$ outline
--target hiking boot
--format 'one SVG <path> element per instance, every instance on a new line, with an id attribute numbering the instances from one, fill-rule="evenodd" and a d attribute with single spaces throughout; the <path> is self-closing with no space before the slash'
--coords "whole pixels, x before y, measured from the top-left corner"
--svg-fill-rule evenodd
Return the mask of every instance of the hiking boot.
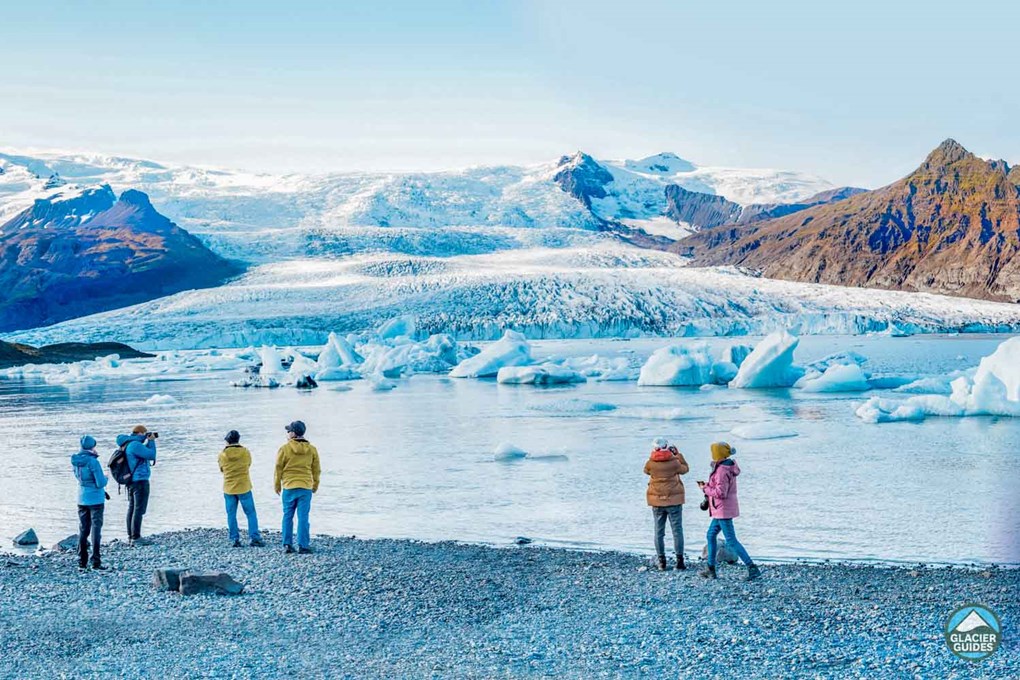
<path id="1" fill-rule="evenodd" d="M 665 556 L 658 556 L 656 563 L 656 569 L 660 571 L 665 571 L 667 567 L 666 560 Z"/>
<path id="2" fill-rule="evenodd" d="M 698 572 L 698 575 L 703 578 L 710 579 L 716 579 L 717 575 L 715 566 L 708 565 L 705 569 Z"/>
<path id="3" fill-rule="evenodd" d="M 150 539 L 144 538 L 139 537 L 131 540 L 131 545 L 136 546 L 147 546 L 152 545 L 152 541 Z"/>
<path id="4" fill-rule="evenodd" d="M 110 569 L 106 566 L 99 563 L 93 563 L 91 567 L 93 571 L 106 571 Z"/>
<path id="5" fill-rule="evenodd" d="M 295 552 L 294 548 L 290 545 L 284 545 L 284 553 L 287 554 L 291 554 Z"/>
<path id="6" fill-rule="evenodd" d="M 89 568 L 87 563 L 82 563 L 80 562 L 78 566 L 79 571 L 85 571 Z"/>
<path id="7" fill-rule="evenodd" d="M 748 565 L 748 573 L 745 579 L 747 581 L 752 581 L 758 579 L 761 575 L 761 570 L 757 565 L 752 563 L 753 564 Z"/>
<path id="8" fill-rule="evenodd" d="M 252 547 L 264 547 L 265 543 L 260 539 L 253 539 L 250 543 L 251 548 Z"/>
<path id="9" fill-rule="evenodd" d="M 675 569 L 678 571 L 682 571 L 686 570 L 685 560 L 683 555 L 677 555 L 676 560 L 676 564 Z"/>
<path id="10" fill-rule="evenodd" d="M 299 554 L 312 554 L 313 550 L 309 547 L 301 547 L 297 550 Z"/>
<path id="11" fill-rule="evenodd" d="M 232 547 L 237 548 L 239 548 L 244 547 L 239 539 L 233 541 L 232 546 Z"/>

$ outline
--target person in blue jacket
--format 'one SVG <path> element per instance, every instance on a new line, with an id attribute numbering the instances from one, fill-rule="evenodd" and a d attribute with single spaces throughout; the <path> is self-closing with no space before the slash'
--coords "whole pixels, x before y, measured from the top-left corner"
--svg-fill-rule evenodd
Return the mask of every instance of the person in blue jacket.
<path id="1" fill-rule="evenodd" d="M 86 434 L 80 438 L 80 451 L 71 456 L 72 470 L 79 484 L 78 503 L 79 531 L 78 543 L 79 565 L 80 569 L 86 569 L 89 563 L 89 544 L 90 536 L 92 546 L 91 565 L 94 570 L 106 570 L 102 564 L 100 548 L 105 505 L 105 501 L 108 497 L 105 490 L 108 480 L 104 473 L 96 451 L 96 440 L 91 436 Z"/>
<path id="2" fill-rule="evenodd" d="M 128 465 L 132 472 L 132 481 L 128 490 L 129 502 L 127 516 L 127 529 L 129 541 L 133 545 L 147 545 L 147 540 L 141 538 L 142 519 L 146 512 L 150 493 L 151 468 L 156 462 L 157 452 L 156 439 L 158 434 L 148 432 L 144 425 L 135 426 L 130 435 L 118 435 L 116 440 L 118 447 L 125 447 Z"/>

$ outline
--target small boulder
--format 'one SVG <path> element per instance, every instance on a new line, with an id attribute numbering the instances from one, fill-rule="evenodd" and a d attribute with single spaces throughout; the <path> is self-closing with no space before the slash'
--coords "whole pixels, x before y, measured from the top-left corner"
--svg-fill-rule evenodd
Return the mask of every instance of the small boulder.
<path id="1" fill-rule="evenodd" d="M 180 591 L 183 595 L 206 594 L 229 595 L 236 595 L 243 592 L 244 586 L 224 572 L 203 572 L 195 573 L 189 572 L 182 575 L 180 581 Z"/>
<path id="2" fill-rule="evenodd" d="M 13 541 L 14 545 L 19 546 L 36 546 L 39 544 L 39 540 L 33 528 L 31 528 L 15 537 Z"/>
<path id="3" fill-rule="evenodd" d="M 77 551 L 79 544 L 79 539 L 78 535 L 70 535 L 56 544 L 53 548 L 54 551 L 61 552 Z"/>
<path id="4" fill-rule="evenodd" d="M 721 540 L 717 542 L 717 563 L 720 562 L 730 564 L 734 564 L 738 561 L 738 557 L 734 551 L 728 547 L 725 540 Z M 702 558 L 707 560 L 707 544 L 702 551 Z"/>
<path id="5" fill-rule="evenodd" d="M 181 587 L 181 577 L 190 571 L 188 569 L 174 568 L 159 568 L 155 570 L 153 578 L 153 585 L 158 589 L 168 591 L 180 591 Z"/>

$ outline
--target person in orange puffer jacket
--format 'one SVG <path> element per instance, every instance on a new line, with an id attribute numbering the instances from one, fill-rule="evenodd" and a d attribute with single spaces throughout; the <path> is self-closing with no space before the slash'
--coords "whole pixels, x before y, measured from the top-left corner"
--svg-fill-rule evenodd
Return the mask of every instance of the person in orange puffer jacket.
<path id="1" fill-rule="evenodd" d="M 653 441 L 653 449 L 644 466 L 644 473 L 650 477 L 646 494 L 647 503 L 652 508 L 654 532 L 654 543 L 656 551 L 658 569 L 664 571 L 666 567 L 664 540 L 665 525 L 668 518 L 672 531 L 677 570 L 685 570 L 682 512 L 685 499 L 685 489 L 680 476 L 689 472 L 689 466 L 681 453 L 664 438 L 658 438 Z"/>

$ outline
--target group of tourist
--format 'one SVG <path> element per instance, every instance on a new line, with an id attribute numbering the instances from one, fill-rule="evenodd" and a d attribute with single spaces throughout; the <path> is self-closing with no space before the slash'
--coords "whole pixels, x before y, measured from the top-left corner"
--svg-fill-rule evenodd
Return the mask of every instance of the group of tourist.
<path id="1" fill-rule="evenodd" d="M 283 545 L 286 553 L 311 554 L 309 518 L 312 496 L 318 490 L 321 470 L 318 450 L 305 438 L 306 426 L 301 420 L 286 425 L 287 440 L 278 452 L 275 466 L 274 487 L 283 504 Z M 96 438 L 86 434 L 80 441 L 80 451 L 71 457 L 72 469 L 79 485 L 78 504 L 79 525 L 78 548 L 79 568 L 105 570 L 101 557 L 101 535 L 106 500 L 111 499 L 106 490 L 109 481 L 99 460 Z M 146 512 L 150 490 L 151 468 L 157 463 L 157 435 L 140 424 L 130 433 L 116 437 L 118 448 L 111 462 L 111 472 L 119 455 L 128 469 L 124 481 L 128 491 L 127 533 L 130 545 L 142 545 L 148 542 L 142 536 L 142 520 Z M 240 442 L 240 434 L 234 429 L 225 435 L 226 447 L 219 453 L 218 462 L 222 476 L 229 539 L 234 547 L 242 547 L 236 509 L 240 506 L 246 517 L 250 546 L 263 546 L 253 494 L 250 474 L 251 454 Z M 297 548 L 294 547 L 294 524 L 295 514 L 297 518 Z"/>
<path id="2" fill-rule="evenodd" d="M 295 421 L 284 427 L 288 438 L 277 454 L 274 479 L 274 491 L 281 496 L 283 508 L 282 541 L 285 553 L 311 554 L 309 517 L 313 494 L 318 491 L 321 469 L 317 449 L 305 439 L 306 427 L 302 421 Z M 727 546 L 748 568 L 747 581 L 760 577 L 760 571 L 736 537 L 733 519 L 738 516 L 737 479 L 741 471 L 734 458 L 736 449 L 725 442 L 711 444 L 712 467 L 708 480 L 696 482 L 705 497 L 700 506 L 711 518 L 707 534 L 707 567 L 698 573 L 702 578 L 717 578 L 718 534 L 724 534 Z M 649 476 L 646 498 L 653 514 L 654 540 L 658 569 L 667 570 L 664 537 L 667 520 L 671 526 L 677 570 L 685 570 L 682 511 L 686 498 L 682 478 L 690 469 L 683 455 L 665 439 L 657 438 L 643 472 Z M 71 457 L 72 468 L 79 485 L 79 568 L 102 570 L 101 537 L 108 479 L 99 460 L 96 438 L 86 434 L 80 439 L 81 450 Z M 249 473 L 253 458 L 235 429 L 225 435 L 225 448 L 219 453 L 218 462 L 222 476 L 229 540 L 234 547 L 243 547 L 236 513 L 239 506 L 246 516 L 248 538 L 250 546 L 263 546 Z M 116 441 L 127 467 L 124 481 L 128 488 L 127 534 L 131 545 L 144 544 L 142 521 L 148 505 L 152 467 L 156 465 L 158 435 L 139 424 L 128 434 L 118 435 Z M 295 551 L 294 522 L 297 516 L 297 547 Z"/>

